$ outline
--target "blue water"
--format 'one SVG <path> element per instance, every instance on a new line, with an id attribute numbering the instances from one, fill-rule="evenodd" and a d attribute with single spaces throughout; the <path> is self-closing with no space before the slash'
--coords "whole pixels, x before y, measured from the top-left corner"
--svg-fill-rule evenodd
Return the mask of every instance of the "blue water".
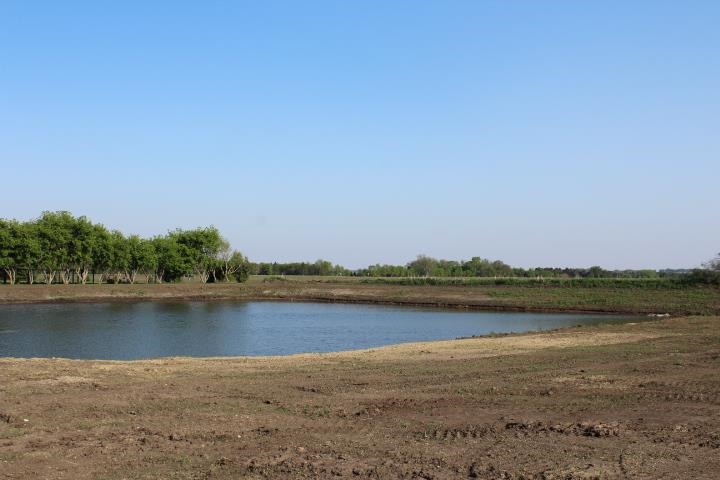
<path id="1" fill-rule="evenodd" d="M 11 305 L 0 306 L 0 357 L 60 357 L 80 359 L 136 359 L 169 356 L 192 356 L 281 355 L 304 352 L 324 352 L 368 348 L 406 342 L 446 339 L 491 333 L 514 332 L 549 329 L 580 324 L 627 321 L 634 318 L 593 314 L 568 314 L 479 312 L 368 305 L 274 302 L 144 302 L 140 303 L 122 303 Z"/>

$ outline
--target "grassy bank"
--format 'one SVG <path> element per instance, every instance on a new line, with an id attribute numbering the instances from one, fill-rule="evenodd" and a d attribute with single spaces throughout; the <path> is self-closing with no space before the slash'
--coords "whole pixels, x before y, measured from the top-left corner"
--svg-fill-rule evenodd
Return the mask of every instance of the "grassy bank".
<path id="1" fill-rule="evenodd" d="M 720 317 L 705 317 L 576 328 L 555 332 L 403 345 L 359 352 L 267 358 L 165 359 L 131 362 L 0 359 L 0 476 L 6 478 L 144 479 L 317 478 L 513 478 L 715 478 L 720 468 L 720 379 Z"/>
<path id="2" fill-rule="evenodd" d="M 459 286 L 510 286 L 541 287 L 577 287 L 586 288 L 601 287 L 624 288 L 684 288 L 688 283 L 678 279 L 666 278 L 571 278 L 511 277 L 484 277 L 480 278 L 452 277 L 401 277 L 399 278 L 363 278 L 359 280 L 360 283 L 377 284 L 416 285 Z"/>
<path id="3" fill-rule="evenodd" d="M 253 277 L 246 283 L 211 284 L 183 283 L 178 284 L 92 285 L 0 285 L 0 303 L 13 303 L 97 301 L 169 300 L 176 299 L 199 300 L 247 300 L 254 299 L 377 303 L 483 309 L 542 311 L 584 311 L 630 313 L 668 313 L 678 315 L 701 315 L 720 314 L 720 288 L 705 286 L 638 286 L 626 281 L 621 287 L 614 284 L 586 286 L 549 283 L 545 284 L 490 285 L 474 284 L 405 284 L 401 282 L 366 282 L 361 279 L 326 277 L 297 277 L 273 278 Z"/>

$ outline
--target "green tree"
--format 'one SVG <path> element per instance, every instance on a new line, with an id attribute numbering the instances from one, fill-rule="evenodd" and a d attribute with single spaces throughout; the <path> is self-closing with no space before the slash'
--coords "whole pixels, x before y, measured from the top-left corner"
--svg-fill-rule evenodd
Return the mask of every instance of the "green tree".
<path id="1" fill-rule="evenodd" d="M 151 241 L 143 239 L 136 235 L 132 235 L 126 241 L 128 253 L 127 258 L 125 276 L 129 283 L 134 284 L 139 273 L 146 275 L 146 282 L 149 281 L 149 275 L 155 272 L 158 262 L 157 254 L 154 246 Z"/>
<path id="2" fill-rule="evenodd" d="M 383 265 L 377 264 L 370 266 L 366 269 L 359 271 L 358 274 L 363 276 L 380 277 L 404 277 L 409 276 L 408 266 L 390 265 Z"/>
<path id="3" fill-rule="evenodd" d="M 130 249 L 130 245 L 127 238 L 120 232 L 115 230 L 110 233 L 110 260 L 108 266 L 107 277 L 117 284 L 125 277 L 130 265 L 131 258 Z"/>
<path id="4" fill-rule="evenodd" d="M 170 237 L 174 238 L 177 243 L 185 247 L 193 270 L 198 276 L 203 284 L 207 282 L 211 273 L 217 267 L 217 256 L 223 244 L 223 240 L 218 230 L 214 227 L 209 227 L 205 228 L 198 228 L 191 230 L 178 230 L 171 232 Z"/>
<path id="5" fill-rule="evenodd" d="M 72 228 L 73 218 L 71 214 L 65 211 L 53 212 L 45 211 L 36 222 L 40 251 L 39 265 L 44 277 L 45 283 L 51 284 L 58 275 L 63 283 L 69 283 L 71 270 L 70 265 L 70 246 L 73 232 Z"/>
<path id="6" fill-rule="evenodd" d="M 421 276 L 428 277 L 439 262 L 434 258 L 422 254 L 418 255 L 416 259 L 407 265 L 408 269 L 417 276 Z"/>
<path id="7" fill-rule="evenodd" d="M 606 271 L 599 266 L 591 266 L 587 271 L 587 272 L 586 276 L 592 278 L 600 278 L 609 276 L 607 271 Z"/>
<path id="8" fill-rule="evenodd" d="M 221 238 L 221 243 L 216 256 L 216 267 L 212 273 L 214 281 L 218 281 L 218 276 L 226 282 L 229 282 L 231 278 L 237 278 L 237 273 L 243 270 L 249 271 L 249 267 L 247 258 L 243 256 L 240 252 L 233 250 L 227 240 Z M 246 280 L 247 274 L 244 278 Z"/>
<path id="9" fill-rule="evenodd" d="M 215 227 L 199 228 L 192 230 L 177 230 L 164 237 L 158 237 L 148 240 L 135 235 L 126 238 L 119 230 L 110 232 L 102 225 L 93 223 L 85 216 L 77 217 L 66 211 L 44 211 L 38 219 L 28 222 L 0 219 L 0 276 L 13 284 L 21 280 L 26 271 L 28 284 L 34 283 L 36 274 L 41 273 L 43 281 L 49 284 L 59 280 L 66 284 L 76 279 L 80 283 L 86 283 L 90 273 L 99 274 L 101 283 L 106 279 L 118 283 L 123 280 L 134 284 L 138 274 L 145 274 L 147 282 L 153 274 L 158 281 L 174 281 L 188 273 L 195 272 L 204 283 L 210 275 L 225 279 L 246 277 L 252 266 L 242 254 L 233 250 Z"/>
<path id="10" fill-rule="evenodd" d="M 313 266 L 315 271 L 314 274 L 316 275 L 320 275 L 324 276 L 329 275 L 333 272 L 333 266 L 331 262 L 323 259 L 317 259 Z"/>
<path id="11" fill-rule="evenodd" d="M 95 246 L 92 258 L 92 269 L 95 274 L 99 275 L 98 282 L 103 283 L 104 279 L 108 278 L 112 269 L 113 263 L 113 258 L 114 254 L 112 248 L 113 239 L 109 231 L 103 225 L 97 224 L 93 226 L 93 234 Z"/>
<path id="12" fill-rule="evenodd" d="M 41 255 L 41 250 L 37 232 L 37 226 L 35 222 L 25 222 L 17 224 L 18 228 L 17 233 L 18 237 L 18 241 L 16 253 L 17 268 L 26 273 L 27 284 L 33 284 L 35 280 L 35 273 L 39 267 Z"/>
<path id="13" fill-rule="evenodd" d="M 92 268 L 94 252 L 97 247 L 96 242 L 94 225 L 85 217 L 81 217 L 68 219 L 70 232 L 68 250 L 68 262 L 81 284 L 85 284 Z"/>
<path id="14" fill-rule="evenodd" d="M 155 237 L 152 241 L 157 257 L 157 264 L 155 277 L 158 283 L 165 281 L 171 282 L 180 279 L 184 275 L 192 271 L 191 256 L 187 247 L 177 242 L 173 235 Z"/>
<path id="15" fill-rule="evenodd" d="M 16 283 L 19 260 L 19 252 L 21 239 L 19 233 L 20 228 L 18 222 L 14 220 L 8 220 L 0 219 L 0 267 L 6 275 L 8 282 L 12 285 Z"/>

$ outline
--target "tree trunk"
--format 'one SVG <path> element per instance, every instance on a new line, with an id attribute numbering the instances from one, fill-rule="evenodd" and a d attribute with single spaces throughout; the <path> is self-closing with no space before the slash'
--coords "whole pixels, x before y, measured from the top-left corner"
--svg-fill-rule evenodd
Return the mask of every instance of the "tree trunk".
<path id="1" fill-rule="evenodd" d="M 233 265 L 227 265 L 225 269 L 225 274 L 224 272 L 226 282 L 230 282 L 230 277 L 238 271 L 240 267 L 239 265 L 231 266 Z"/>
<path id="2" fill-rule="evenodd" d="M 62 283 L 66 285 L 70 283 L 70 270 L 66 269 L 64 269 L 60 271 L 60 276 Z"/>
<path id="3" fill-rule="evenodd" d="M 48 285 L 52 284 L 56 275 L 56 271 L 54 270 L 44 269 L 46 270 L 43 270 L 44 279 L 44 283 Z"/>
<path id="4" fill-rule="evenodd" d="M 224 262 L 224 264 L 222 264 L 220 268 L 223 275 L 224 281 L 227 282 L 229 281 L 229 266 L 227 262 Z"/>
<path id="5" fill-rule="evenodd" d="M 9 267 L 3 269 L 7 275 L 8 279 L 10 285 L 14 285 L 16 281 L 17 272 L 15 268 Z"/>
<path id="6" fill-rule="evenodd" d="M 28 269 L 28 284 L 32 285 L 34 282 L 34 273 L 32 269 Z"/>
<path id="7" fill-rule="evenodd" d="M 81 284 L 86 284 L 89 272 L 87 269 L 82 268 L 78 268 L 74 270 Z"/>

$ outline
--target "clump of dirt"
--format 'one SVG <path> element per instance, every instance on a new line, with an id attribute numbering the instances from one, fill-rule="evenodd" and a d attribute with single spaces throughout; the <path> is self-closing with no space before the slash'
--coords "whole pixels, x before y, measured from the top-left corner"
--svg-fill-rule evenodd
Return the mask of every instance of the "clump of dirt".
<path id="1" fill-rule="evenodd" d="M 509 430 L 514 430 L 526 433 L 555 433 L 567 435 L 571 435 L 591 437 L 597 437 L 620 436 L 620 425 L 616 422 L 605 423 L 599 422 L 585 422 L 558 424 L 549 425 L 539 421 L 535 422 L 513 421 L 506 423 L 505 428 Z"/>

